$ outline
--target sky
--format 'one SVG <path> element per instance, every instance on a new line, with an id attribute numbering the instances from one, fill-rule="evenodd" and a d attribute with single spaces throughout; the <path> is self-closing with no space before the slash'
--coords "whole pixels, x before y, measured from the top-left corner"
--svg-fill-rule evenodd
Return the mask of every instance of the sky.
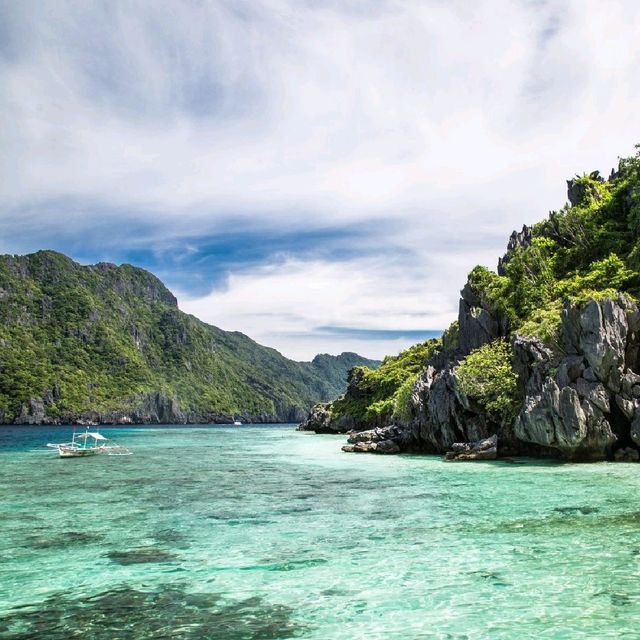
<path id="1" fill-rule="evenodd" d="M 635 1 L 453 0 L 250 0 L 97 1 L 0 0 L 0 253 L 22 254 L 45 248 L 59 250 L 85 264 L 103 261 L 134 264 L 151 270 L 174 291 L 183 310 L 226 330 L 238 330 L 294 359 L 311 359 L 315 353 L 352 351 L 380 358 L 442 331 L 456 316 L 460 290 L 473 265 L 495 266 L 512 230 L 540 219 L 566 202 L 566 178 L 598 168 L 605 174 L 640 141 L 640 3 Z"/>

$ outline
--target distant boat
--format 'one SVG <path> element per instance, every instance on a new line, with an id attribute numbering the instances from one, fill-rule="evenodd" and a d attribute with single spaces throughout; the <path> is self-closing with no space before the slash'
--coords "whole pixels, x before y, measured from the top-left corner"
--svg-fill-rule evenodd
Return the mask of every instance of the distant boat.
<path id="1" fill-rule="evenodd" d="M 61 458 L 84 457 L 92 456 L 97 454 L 116 455 L 132 455 L 131 451 L 125 447 L 116 444 L 95 430 L 92 432 L 88 430 L 79 434 L 74 430 L 71 442 L 56 444 L 50 443 L 46 445 L 48 448 L 57 449 Z"/>
<path id="2" fill-rule="evenodd" d="M 238 420 L 234 420 L 233 425 L 240 425 L 244 424 L 242 422 Z"/>

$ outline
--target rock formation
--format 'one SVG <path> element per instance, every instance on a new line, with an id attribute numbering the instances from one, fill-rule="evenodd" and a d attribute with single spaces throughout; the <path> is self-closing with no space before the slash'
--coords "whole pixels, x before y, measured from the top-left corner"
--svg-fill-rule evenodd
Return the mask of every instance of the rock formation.
<path id="1" fill-rule="evenodd" d="M 426 366 L 414 386 L 412 395 L 413 419 L 405 424 L 395 424 L 385 429 L 366 430 L 351 436 L 345 451 L 377 451 L 380 442 L 394 442 L 398 451 L 416 450 L 434 453 L 456 452 L 457 442 L 472 443 L 497 435 L 500 454 L 557 457 L 574 460 L 597 460 L 613 457 L 616 450 L 640 445 L 640 381 L 638 356 L 640 344 L 640 313 L 637 306 L 621 295 L 614 299 L 590 300 L 582 307 L 567 305 L 562 314 L 561 337 L 565 353 L 555 353 L 538 339 L 515 335 L 511 339 L 513 357 L 512 366 L 517 375 L 523 406 L 512 423 L 496 423 L 486 411 L 460 390 L 454 371 L 458 362 L 473 349 L 496 338 L 501 332 L 499 321 L 488 310 L 474 305 L 468 292 L 463 290 L 460 312 L 460 348 L 453 352 L 437 354 Z M 330 405 L 324 405 L 320 432 L 345 432 L 343 425 L 330 422 Z"/>
<path id="2" fill-rule="evenodd" d="M 446 452 L 445 457 L 445 461 L 460 461 L 483 460 L 493 460 L 497 458 L 498 437 L 494 434 L 493 436 L 478 441 L 472 442 L 455 443 L 451 446 L 451 450 Z"/>
<path id="3" fill-rule="evenodd" d="M 583 237 L 573 217 L 567 234 L 567 208 L 551 214 L 541 228 L 524 227 L 511 235 L 506 255 L 499 261 L 497 276 L 485 270 L 472 275 L 462 290 L 456 330 L 445 335 L 438 349 L 427 360 L 412 387 L 407 415 L 392 415 L 384 424 L 367 417 L 357 420 L 345 415 L 333 419 L 331 402 L 314 411 L 303 427 L 320 432 L 351 432 L 345 452 L 384 452 L 417 451 L 443 454 L 448 452 L 448 459 L 480 459 L 497 455 L 527 455 L 585 461 L 606 459 L 632 461 L 640 459 L 640 311 L 633 297 L 613 290 L 604 270 L 598 272 L 600 294 L 592 292 L 594 285 L 585 286 L 586 294 L 554 298 L 555 314 L 561 310 L 554 340 L 543 340 L 513 328 L 503 300 L 495 296 L 496 287 L 508 285 L 511 260 L 530 251 L 539 262 L 546 245 L 574 251 Z M 501 340 L 510 343 L 510 369 L 517 378 L 516 409 L 512 415 L 499 416 L 462 388 L 458 374 L 460 364 L 474 351 Z M 614 217 L 634 211 L 640 192 L 633 182 L 607 186 L 597 172 L 568 182 L 568 198 L 584 218 L 586 207 L 598 207 L 603 200 L 600 189 L 617 189 L 619 213 L 609 205 L 609 215 Z M 580 285 L 582 275 L 573 264 L 561 277 L 572 286 Z M 612 251 L 600 265 L 613 273 L 622 262 Z M 346 396 L 351 401 L 358 398 L 358 380 L 352 380 Z M 637 296 L 638 272 L 624 272 L 624 278 L 633 280 Z M 637 245 L 630 244 L 621 255 L 635 255 Z M 630 179 L 628 174 L 616 173 L 612 180 Z M 632 174 L 633 180 L 640 180 L 640 153 L 637 174 Z M 590 274 L 588 262 L 582 273 Z"/>

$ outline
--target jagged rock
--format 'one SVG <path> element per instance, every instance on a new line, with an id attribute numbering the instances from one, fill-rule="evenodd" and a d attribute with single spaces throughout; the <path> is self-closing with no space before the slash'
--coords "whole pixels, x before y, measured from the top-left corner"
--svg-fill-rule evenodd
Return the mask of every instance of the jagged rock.
<path id="1" fill-rule="evenodd" d="M 391 454 L 395 454 L 400 452 L 400 448 L 396 442 L 392 440 L 383 440 L 377 443 L 376 453 Z"/>
<path id="2" fill-rule="evenodd" d="M 479 347 L 490 342 L 501 335 L 500 324 L 490 311 L 482 306 L 482 302 L 467 282 L 461 293 L 461 297 L 459 305 L 459 341 L 462 352 L 466 354 Z"/>
<path id="3" fill-rule="evenodd" d="M 53 419 L 45 414 L 45 401 L 41 398 L 31 398 L 28 405 L 23 405 L 20 413 L 13 422 L 20 425 L 49 424 L 53 424 Z"/>
<path id="4" fill-rule="evenodd" d="M 453 443 L 450 451 L 446 451 L 445 458 L 446 461 L 486 460 L 493 460 L 497 458 L 497 448 L 498 438 L 495 434 L 487 438 L 473 442 Z"/>
<path id="5" fill-rule="evenodd" d="M 355 444 L 342 446 L 343 452 L 366 453 L 391 454 L 400 453 L 400 447 L 392 440 L 383 440 L 376 442 L 358 442 Z"/>
<path id="6" fill-rule="evenodd" d="M 324 433 L 331 432 L 330 426 L 331 418 L 330 403 L 321 403 L 316 405 L 312 408 L 308 418 L 298 426 L 297 430 L 302 431 L 313 431 L 317 433 Z"/>
<path id="7" fill-rule="evenodd" d="M 640 398 L 640 375 L 628 370 L 621 376 L 621 393 L 628 398 Z"/>
<path id="8" fill-rule="evenodd" d="M 636 409 L 636 404 L 631 400 L 627 399 L 622 396 L 617 394 L 615 397 L 616 404 L 621 411 L 628 420 L 632 420 L 634 417 Z"/>
<path id="9" fill-rule="evenodd" d="M 640 454 L 638 450 L 631 447 L 627 447 L 619 449 L 614 452 L 614 460 L 618 462 L 636 462 L 640 460 Z"/>
<path id="10" fill-rule="evenodd" d="M 562 311 L 562 326 L 565 351 L 569 354 L 581 355 L 586 359 L 597 379 L 601 381 L 612 391 L 619 391 L 620 380 L 625 363 L 628 328 L 626 301 L 621 297 L 616 300 L 606 298 L 599 302 L 591 298 L 583 308 L 568 306 Z"/>
<path id="11" fill-rule="evenodd" d="M 357 431 L 350 432 L 347 440 L 349 444 L 354 444 L 362 442 L 379 442 L 385 440 L 402 438 L 403 433 L 401 428 L 396 425 L 388 425 L 390 426 L 364 431 Z"/>
<path id="12" fill-rule="evenodd" d="M 575 382 L 581 375 L 585 368 L 583 356 L 568 356 L 559 363 L 557 378 L 558 385 L 561 387 L 567 386 Z"/>
<path id="13" fill-rule="evenodd" d="M 569 201 L 572 206 L 576 206 L 582 204 L 589 196 L 599 200 L 601 197 L 597 190 L 583 180 L 576 178 L 567 181 L 567 196 Z M 589 176 L 592 180 L 596 180 L 599 182 L 604 182 L 604 179 L 600 176 L 599 171 L 594 171 Z"/>
<path id="14" fill-rule="evenodd" d="M 349 433 L 348 442 L 349 444 L 342 447 L 342 450 L 346 452 L 367 453 L 380 453 L 391 454 L 401 452 L 401 444 L 405 435 L 403 429 L 396 425 L 389 425 L 388 427 Z"/>
<path id="15" fill-rule="evenodd" d="M 578 394 L 600 409 L 604 413 L 609 413 L 611 409 L 610 404 L 609 396 L 603 384 L 598 382 L 591 382 L 579 377 L 576 383 L 576 387 Z"/>
<path id="16" fill-rule="evenodd" d="M 409 418 L 403 423 L 351 433 L 344 451 L 375 452 L 381 442 L 391 441 L 402 451 L 416 450 L 439 454 L 452 449 L 453 443 L 482 441 L 493 433 L 499 438 L 502 453 L 558 457 L 574 460 L 599 460 L 614 456 L 613 452 L 632 441 L 640 447 L 640 376 L 634 356 L 640 335 L 640 317 L 637 306 L 622 296 L 589 301 L 579 306 L 568 305 L 563 309 L 559 340 L 564 349 L 553 350 L 535 338 L 516 336 L 512 338 L 512 366 L 518 377 L 518 393 L 522 400 L 522 406 L 515 420 L 497 424 L 486 409 L 460 390 L 455 373 L 456 367 L 472 345 L 477 346 L 503 334 L 505 327 L 481 298 L 482 294 L 469 285 L 462 291 L 460 323 L 461 349 L 440 351 L 427 362 L 412 389 Z"/>
<path id="17" fill-rule="evenodd" d="M 532 240 L 532 227 L 525 225 L 524 224 L 521 232 L 513 231 L 509 239 L 507 247 L 507 252 L 501 259 L 499 257 L 497 271 L 499 275 L 505 275 L 505 266 L 510 261 L 512 253 L 519 247 L 526 247 L 530 245 Z"/>
<path id="18" fill-rule="evenodd" d="M 456 396 L 454 388 L 455 383 L 450 368 L 440 372 L 429 370 L 419 379 L 418 384 L 422 401 L 422 411 L 418 420 L 420 437 L 425 444 L 427 450 L 439 453 L 447 449 L 458 437 L 455 427 L 457 423 L 456 417 Z"/>
<path id="19" fill-rule="evenodd" d="M 586 398 L 581 402 L 580 396 L 577 390 L 570 386 L 559 387 L 555 380 L 549 375 L 548 363 L 545 367 L 533 372 L 527 383 L 524 405 L 514 424 L 514 433 L 518 440 L 556 449 L 563 457 L 574 459 L 604 459 L 606 452 L 616 439 L 600 405 L 608 406 L 608 397 L 605 390 L 596 384 L 592 388 L 587 380 L 579 386 L 587 394 L 592 394 L 592 399 Z"/>
<path id="20" fill-rule="evenodd" d="M 539 340 L 535 338 L 516 336 L 512 340 L 512 367 L 518 378 L 518 385 L 522 396 L 526 393 L 528 384 L 534 389 L 540 387 L 542 381 L 548 374 L 553 355 L 552 351 Z"/>

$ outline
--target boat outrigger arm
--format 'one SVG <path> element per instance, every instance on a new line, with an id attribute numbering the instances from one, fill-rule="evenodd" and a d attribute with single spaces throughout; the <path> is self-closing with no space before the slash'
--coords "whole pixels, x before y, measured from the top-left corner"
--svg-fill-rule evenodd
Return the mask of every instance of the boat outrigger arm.
<path id="1" fill-rule="evenodd" d="M 128 448 L 118 445 L 96 431 L 92 432 L 88 430 L 80 433 L 74 432 L 71 442 L 56 444 L 47 443 L 47 447 L 57 449 L 59 453 L 60 457 L 84 457 L 98 454 L 117 455 L 131 455 L 132 453 Z"/>

